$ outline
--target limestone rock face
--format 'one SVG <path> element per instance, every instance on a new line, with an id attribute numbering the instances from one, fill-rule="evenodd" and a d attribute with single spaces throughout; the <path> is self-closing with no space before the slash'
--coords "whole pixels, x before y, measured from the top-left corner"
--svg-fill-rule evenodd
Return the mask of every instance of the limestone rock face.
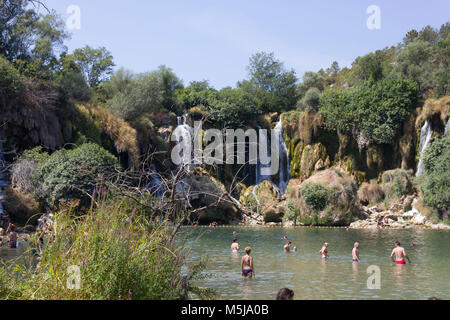
<path id="1" fill-rule="evenodd" d="M 286 194 L 286 203 L 292 205 L 300 210 L 300 216 L 298 220 L 301 224 L 326 225 L 330 226 L 347 225 L 357 217 L 364 217 L 364 214 L 355 203 L 357 189 L 353 178 L 336 169 L 326 169 L 315 174 L 307 180 L 303 181 L 299 179 L 291 179 Z M 313 184 L 321 186 L 321 190 L 327 194 L 324 208 L 317 210 L 311 206 L 303 191 L 308 184 Z"/>
<path id="2" fill-rule="evenodd" d="M 225 198 L 220 198 L 224 193 L 226 191 L 224 185 L 216 179 L 212 177 L 204 170 L 200 168 L 196 168 L 193 172 L 180 183 L 180 188 L 179 192 L 189 193 L 191 205 L 195 208 L 201 208 L 213 204 L 218 204 L 205 209 L 200 212 L 197 217 L 200 224 L 208 224 L 212 222 L 217 222 L 223 224 L 229 224 L 236 220 L 240 221 L 241 217 L 238 209 L 232 202 Z"/>

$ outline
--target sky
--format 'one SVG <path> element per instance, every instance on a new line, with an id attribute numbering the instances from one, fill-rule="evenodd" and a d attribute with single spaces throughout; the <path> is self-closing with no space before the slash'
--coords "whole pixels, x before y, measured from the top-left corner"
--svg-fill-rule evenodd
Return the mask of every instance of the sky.
<path id="1" fill-rule="evenodd" d="M 218 89 L 228 86 L 235 87 L 237 82 L 248 77 L 246 66 L 251 55 L 259 51 L 274 52 L 276 58 L 282 61 L 288 69 L 294 68 L 299 78 L 307 71 L 316 71 L 330 66 L 333 61 L 337 61 L 341 67 L 350 66 L 356 57 L 399 43 L 409 29 L 421 29 L 428 24 L 436 29 L 449 20 L 450 1 L 446 0 L 388 0 L 345 0 L 274 1 L 262 0 L 215 0 L 211 1 L 195 0 L 184 1 L 174 0 L 154 1 L 148 0 L 45 0 L 47 7 L 55 10 L 66 22 L 70 17 L 69 6 L 74 5 L 80 9 L 80 29 L 70 29 L 71 39 L 66 42 L 69 52 L 86 45 L 97 48 L 104 45 L 112 54 L 117 68 L 123 67 L 136 73 L 152 71 L 162 64 L 172 68 L 187 86 L 193 80 L 207 80 Z M 366 12 L 371 4 L 380 8 L 380 29 L 369 29 L 366 22 L 372 14 Z"/>

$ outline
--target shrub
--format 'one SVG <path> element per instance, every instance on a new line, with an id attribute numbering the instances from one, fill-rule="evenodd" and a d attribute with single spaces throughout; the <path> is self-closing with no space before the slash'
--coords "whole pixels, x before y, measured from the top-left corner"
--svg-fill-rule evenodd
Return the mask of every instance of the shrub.
<path id="1" fill-rule="evenodd" d="M 299 101 L 298 106 L 299 110 L 304 111 L 317 111 L 319 103 L 320 97 L 320 90 L 314 87 L 308 90 L 303 98 Z"/>
<path id="2" fill-rule="evenodd" d="M 300 208 L 296 206 L 294 202 L 290 201 L 287 204 L 287 214 L 286 218 L 290 221 L 292 221 L 295 226 L 300 215 Z"/>
<path id="3" fill-rule="evenodd" d="M 148 213 L 146 207 L 122 198 L 113 199 L 106 193 L 97 195 L 98 204 L 81 217 L 76 217 L 70 209 L 66 211 L 55 214 L 51 239 L 46 238 L 40 256 L 39 264 L 37 268 L 14 265 L 0 267 L 0 298 L 51 300 L 159 300 L 186 299 L 194 293 L 200 298 L 208 298 L 209 290 L 196 288 L 191 281 L 200 278 L 200 273 L 204 268 L 204 261 L 192 266 L 187 266 L 182 244 L 171 240 L 172 229 L 167 221 L 156 221 L 148 219 Z M 68 271 L 73 266 L 79 268 L 81 281 L 79 290 L 70 289 L 67 285 L 71 275 Z M 183 267 L 189 267 L 183 272 Z"/>
<path id="4" fill-rule="evenodd" d="M 329 191 L 320 184 L 316 183 L 308 183 L 301 189 L 301 193 L 306 203 L 311 209 L 319 211 L 324 210 L 328 203 Z"/>
<path id="5" fill-rule="evenodd" d="M 431 144 L 424 152 L 423 159 L 425 170 L 424 181 L 420 186 L 423 192 L 425 204 L 434 208 L 442 212 L 442 211 L 447 210 L 450 205 L 450 181 L 447 174 L 450 172 L 450 137 L 446 137 L 441 139 L 438 139 Z"/>
<path id="6" fill-rule="evenodd" d="M 387 198 L 400 197 L 404 195 L 410 194 L 414 191 L 414 187 L 412 181 L 413 180 L 412 176 L 412 172 L 400 169 L 397 169 L 384 172 L 382 176 L 383 190 Z"/>
<path id="7" fill-rule="evenodd" d="M 35 179 L 42 181 L 43 194 L 35 194 L 36 197 L 40 197 L 49 204 L 58 204 L 59 200 L 71 201 L 76 199 L 80 200 L 82 205 L 88 205 L 90 202 L 90 195 L 93 191 L 96 185 L 97 180 L 100 175 L 107 175 L 112 172 L 117 164 L 116 158 L 98 145 L 91 143 L 86 143 L 75 149 L 71 150 L 61 150 L 53 153 L 47 161 L 41 165 L 37 170 Z"/>
<path id="8" fill-rule="evenodd" d="M 12 186 L 20 190 L 25 193 L 32 194 L 40 188 L 41 181 L 33 178 L 36 170 L 39 165 L 45 163 L 49 156 L 47 152 L 43 152 L 41 147 L 37 147 L 29 150 L 25 150 L 22 154 L 13 164 L 11 168 L 11 178 Z"/>

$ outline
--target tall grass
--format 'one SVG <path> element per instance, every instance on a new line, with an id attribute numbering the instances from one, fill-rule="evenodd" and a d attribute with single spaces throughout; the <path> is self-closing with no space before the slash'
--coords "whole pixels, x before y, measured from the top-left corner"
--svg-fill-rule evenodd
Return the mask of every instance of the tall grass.
<path id="1" fill-rule="evenodd" d="M 212 292 L 194 287 L 191 282 L 200 276 L 205 266 L 204 261 L 190 267 L 182 275 L 182 268 L 185 264 L 183 243 L 172 241 L 170 235 L 174 228 L 164 219 L 149 219 L 149 208 L 142 203 L 136 206 L 134 201 L 122 197 L 114 198 L 106 192 L 95 197 L 93 204 L 86 214 L 79 216 L 70 207 L 55 214 L 51 236 L 45 240 L 37 266 L 33 267 L 32 263 L 5 265 L 0 270 L 0 299 L 34 299 L 57 300 L 86 299 L 90 300 L 125 299 L 162 299 L 166 300 L 177 299 L 186 299 L 195 294 L 201 298 L 212 297 Z M 72 289 L 77 274 L 70 273 L 70 266 L 77 266 L 80 271 L 80 289 Z M 29 254 L 29 261 L 33 261 L 33 255 Z"/>

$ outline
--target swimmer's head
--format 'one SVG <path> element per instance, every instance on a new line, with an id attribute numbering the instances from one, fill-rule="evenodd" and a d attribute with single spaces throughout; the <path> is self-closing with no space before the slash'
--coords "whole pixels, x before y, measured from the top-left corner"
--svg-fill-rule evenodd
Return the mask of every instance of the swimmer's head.
<path id="1" fill-rule="evenodd" d="M 289 246 L 291 244 L 293 243 L 290 241 L 288 241 Z"/>
<path id="2" fill-rule="evenodd" d="M 324 245 L 326 247 L 328 247 L 328 243 L 325 242 Z"/>
<path id="3" fill-rule="evenodd" d="M 237 240 L 235 237 L 233 240 L 234 243 L 238 241 Z"/>
<path id="4" fill-rule="evenodd" d="M 401 245 L 399 241 L 396 241 L 395 244 L 396 246 L 400 246 Z"/>
<path id="5" fill-rule="evenodd" d="M 293 300 L 294 296 L 294 291 L 287 288 L 283 288 L 282 290 L 281 288 L 277 294 L 277 300 Z"/>
<path id="6" fill-rule="evenodd" d="M 250 254 L 252 249 L 250 248 L 252 247 L 246 247 L 245 250 L 246 254 Z"/>
<path id="7" fill-rule="evenodd" d="M 357 248 L 359 247 L 359 242 L 355 242 L 354 247 Z"/>

